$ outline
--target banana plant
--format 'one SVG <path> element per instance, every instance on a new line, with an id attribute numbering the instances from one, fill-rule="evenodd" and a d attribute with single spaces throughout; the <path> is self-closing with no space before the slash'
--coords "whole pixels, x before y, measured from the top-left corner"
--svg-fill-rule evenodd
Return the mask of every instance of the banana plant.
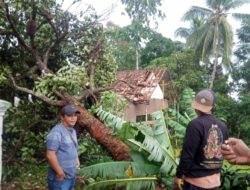
<path id="1" fill-rule="evenodd" d="M 178 155 L 180 152 L 180 148 L 185 134 L 186 128 L 186 127 L 190 121 L 196 117 L 197 117 L 197 115 L 195 111 L 191 106 L 194 96 L 194 92 L 192 89 L 188 88 L 183 91 L 180 103 L 180 106 L 182 111 L 181 113 L 175 109 L 169 108 L 168 109 L 168 115 L 166 118 L 166 122 L 168 125 L 171 136 L 174 141 L 173 144 L 177 152 L 179 152 L 175 154 Z"/>
<path id="2" fill-rule="evenodd" d="M 126 190 L 142 189 L 147 190 L 154 190 L 156 185 L 160 181 L 166 181 L 166 179 L 162 179 L 173 175 L 177 166 L 177 162 L 173 148 L 169 137 L 165 118 L 162 111 L 158 111 L 151 114 L 155 121 L 152 126 L 142 124 L 127 122 L 118 117 L 106 112 L 101 107 L 96 110 L 97 116 L 108 126 L 113 130 L 114 134 L 130 146 L 132 151 L 131 158 L 132 160 L 128 162 L 119 162 L 117 161 L 105 163 L 101 163 L 83 168 L 79 171 L 79 175 L 89 176 L 90 182 L 85 188 L 85 190 L 100 189 L 115 187 L 126 187 Z"/>

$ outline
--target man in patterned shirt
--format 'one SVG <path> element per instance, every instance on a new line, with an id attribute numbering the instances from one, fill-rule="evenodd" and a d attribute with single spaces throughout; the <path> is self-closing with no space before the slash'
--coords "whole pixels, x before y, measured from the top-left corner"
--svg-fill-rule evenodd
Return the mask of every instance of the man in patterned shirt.
<path id="1" fill-rule="evenodd" d="M 174 180 L 176 189 L 181 190 L 218 190 L 220 185 L 220 171 L 222 166 L 223 160 L 221 149 L 222 145 L 228 137 L 228 133 L 226 125 L 221 121 L 212 115 L 212 110 L 215 105 L 215 94 L 212 90 L 208 89 L 204 89 L 197 93 L 195 99 L 192 103 L 192 108 L 194 108 L 198 116 L 198 117 L 190 122 L 187 127 L 185 136 L 181 155 L 179 164 L 177 168 L 176 175 Z M 184 179 L 184 184 L 182 188 L 181 183 Z"/>
<path id="2" fill-rule="evenodd" d="M 72 190 L 75 184 L 76 175 L 76 171 L 80 166 L 78 155 L 78 146 L 76 132 L 74 128 L 73 128 L 76 123 L 77 119 L 77 113 L 79 113 L 78 109 L 72 105 L 66 105 L 60 110 L 60 114 L 61 122 L 53 127 L 49 133 L 47 137 L 46 144 L 47 151 L 46 152 L 46 156 L 49 164 L 48 173 L 48 190 Z"/>

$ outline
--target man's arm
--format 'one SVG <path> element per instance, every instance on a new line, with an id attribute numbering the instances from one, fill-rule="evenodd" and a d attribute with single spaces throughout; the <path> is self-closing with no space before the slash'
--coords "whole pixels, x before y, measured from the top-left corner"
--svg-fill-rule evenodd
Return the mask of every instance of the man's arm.
<path id="1" fill-rule="evenodd" d="M 47 150 L 46 152 L 46 156 L 49 163 L 51 167 L 56 173 L 56 178 L 60 180 L 63 180 L 66 176 L 58 161 L 56 154 L 56 151 L 51 150 Z"/>
<path id="2" fill-rule="evenodd" d="M 226 142 L 226 144 L 223 144 L 221 148 L 222 150 L 221 149 L 224 158 L 230 162 L 228 163 L 235 164 L 244 165 L 249 165 L 250 163 L 250 148 L 240 139 L 233 138 L 229 138 Z"/>

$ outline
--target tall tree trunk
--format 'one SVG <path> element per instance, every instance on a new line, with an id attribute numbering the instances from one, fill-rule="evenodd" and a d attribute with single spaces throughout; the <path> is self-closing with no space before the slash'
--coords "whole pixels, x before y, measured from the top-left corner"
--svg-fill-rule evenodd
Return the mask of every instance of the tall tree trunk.
<path id="1" fill-rule="evenodd" d="M 210 84 L 210 87 L 208 88 L 212 89 L 213 87 L 214 82 L 217 69 L 218 61 L 218 57 L 216 57 L 214 61 L 213 67 L 212 76 Z"/>
<path id="2" fill-rule="evenodd" d="M 113 136 L 112 135 L 111 129 L 107 127 L 95 117 L 88 112 L 79 102 L 69 95 L 65 93 L 63 95 L 68 103 L 74 104 L 74 105 L 78 106 L 80 112 L 80 116 L 78 118 L 78 124 L 82 127 L 86 127 L 87 130 L 90 134 L 92 138 L 96 139 L 98 143 L 110 153 L 115 160 L 130 160 L 130 148 L 122 141 L 118 139 Z"/>
<path id="3" fill-rule="evenodd" d="M 139 55 L 138 48 L 136 48 L 136 70 L 140 69 L 139 68 Z"/>

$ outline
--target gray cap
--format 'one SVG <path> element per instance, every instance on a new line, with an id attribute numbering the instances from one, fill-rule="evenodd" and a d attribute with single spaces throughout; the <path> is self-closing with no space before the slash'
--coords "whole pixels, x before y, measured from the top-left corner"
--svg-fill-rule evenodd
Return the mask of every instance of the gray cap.
<path id="1" fill-rule="evenodd" d="M 75 113 L 80 113 L 78 109 L 73 105 L 67 105 L 63 107 L 60 112 L 61 115 L 71 115 Z"/>
<path id="2" fill-rule="evenodd" d="M 192 103 L 192 108 L 193 108 L 200 111 L 204 113 L 207 113 L 211 111 L 214 106 L 216 97 L 215 98 L 215 94 L 212 90 L 208 89 L 203 89 L 196 94 L 195 99 Z"/>

